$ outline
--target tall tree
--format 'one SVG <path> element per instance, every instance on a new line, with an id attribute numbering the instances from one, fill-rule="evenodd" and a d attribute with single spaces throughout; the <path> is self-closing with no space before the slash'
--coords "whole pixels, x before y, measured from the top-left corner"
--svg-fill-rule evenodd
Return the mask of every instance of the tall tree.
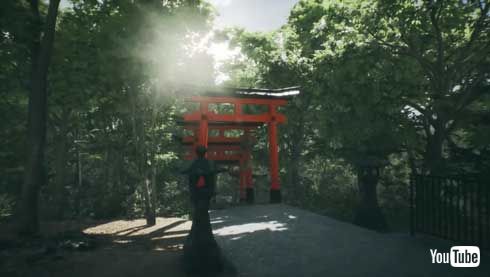
<path id="1" fill-rule="evenodd" d="M 36 233 L 39 229 L 38 208 L 39 189 L 44 184 L 46 179 L 44 155 L 46 135 L 47 101 L 47 79 L 55 35 L 56 22 L 60 0 L 50 0 L 44 24 L 40 9 L 40 5 L 38 0 L 30 0 L 31 18 L 28 27 L 32 28 L 33 32 L 31 47 L 31 72 L 27 130 L 28 134 L 27 157 L 26 162 L 20 207 L 19 230 L 21 233 L 30 234 Z"/>
<path id="2" fill-rule="evenodd" d="M 490 2 L 482 0 L 458 1 L 437 0 L 421 1 L 389 1 L 382 0 L 362 3 L 359 7 L 368 10 L 359 22 L 358 28 L 371 38 L 398 60 L 413 63 L 418 72 L 419 89 L 406 93 L 402 97 L 419 125 L 425 138 L 425 148 L 423 152 L 424 168 L 427 173 L 442 173 L 446 167 L 445 163 L 448 152 L 448 140 L 456 129 L 463 127 L 462 122 L 468 108 L 490 91 L 490 61 L 488 57 L 490 53 Z"/>

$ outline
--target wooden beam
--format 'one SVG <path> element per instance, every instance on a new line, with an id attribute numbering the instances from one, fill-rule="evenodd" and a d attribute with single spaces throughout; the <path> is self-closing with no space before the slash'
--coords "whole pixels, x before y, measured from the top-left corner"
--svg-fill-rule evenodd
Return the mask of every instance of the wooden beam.
<path id="1" fill-rule="evenodd" d="M 196 112 L 184 115 L 184 121 L 194 121 L 196 122 L 200 121 L 213 122 L 211 121 L 220 122 L 225 122 L 229 123 L 236 122 L 251 122 L 256 123 L 258 122 L 263 123 L 267 123 L 273 121 L 278 123 L 282 123 L 286 122 L 286 118 L 283 114 L 277 113 L 272 114 L 249 115 L 243 114 L 239 115 L 231 114 L 217 114 L 210 112 L 206 113 L 203 119 L 201 112 Z"/>
<path id="2" fill-rule="evenodd" d="M 225 144 L 223 145 L 230 144 L 239 144 L 243 141 L 242 140 L 241 138 L 237 138 L 219 137 L 209 136 L 208 139 L 208 143 L 209 147 L 212 147 L 214 143 L 215 144 Z M 196 138 L 193 136 L 187 136 L 183 137 L 182 142 L 184 144 L 192 144 L 196 142 Z"/>
<path id="3" fill-rule="evenodd" d="M 208 152 L 207 159 L 215 161 L 238 161 L 241 159 L 241 155 L 237 154 L 232 155 L 216 154 L 214 155 Z M 197 157 L 194 155 L 188 154 L 184 156 L 184 159 L 189 160 L 193 160 Z"/>
<path id="4" fill-rule="evenodd" d="M 207 148 L 207 152 L 209 153 L 217 151 L 241 151 L 243 150 L 241 146 L 239 145 L 214 144 L 210 144 Z M 190 151 L 194 150 L 192 148 L 192 145 L 187 145 L 186 150 Z"/>
<path id="5" fill-rule="evenodd" d="M 263 105 L 270 105 L 270 104 L 278 106 L 282 106 L 286 105 L 288 101 L 284 99 L 277 99 L 255 98 L 246 98 L 224 97 L 214 97 L 196 96 L 192 96 L 184 101 L 191 102 L 197 102 L 220 103 L 240 104 Z"/>

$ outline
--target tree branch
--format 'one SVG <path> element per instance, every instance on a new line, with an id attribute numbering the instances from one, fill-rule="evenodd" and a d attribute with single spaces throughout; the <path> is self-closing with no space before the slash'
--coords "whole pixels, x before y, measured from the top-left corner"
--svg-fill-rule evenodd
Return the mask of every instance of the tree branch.
<path id="1" fill-rule="evenodd" d="M 427 110 L 421 106 L 422 105 L 416 103 L 409 100 L 403 100 L 404 103 L 409 106 L 415 109 L 419 112 L 424 115 L 426 115 Z"/>
<path id="2" fill-rule="evenodd" d="M 434 76 L 434 72 L 431 64 L 425 59 L 424 59 L 422 55 L 418 55 L 413 49 L 410 45 L 410 43 L 404 39 L 403 38 L 404 36 L 402 35 L 402 41 L 408 46 L 404 47 L 396 46 L 396 45 L 389 43 L 384 40 L 379 38 L 375 34 L 368 30 L 368 32 L 379 45 L 385 46 L 391 49 L 393 54 L 395 54 L 407 56 L 414 58 L 426 71 L 430 76 Z"/>
<path id="3" fill-rule="evenodd" d="M 435 33 L 435 35 L 437 42 L 437 63 L 438 71 L 443 72 L 444 56 L 444 42 L 442 36 L 442 32 L 439 25 L 438 19 L 440 15 L 440 13 L 443 7 L 443 0 L 440 0 L 436 3 L 439 3 L 439 7 L 437 9 L 435 5 L 430 5 L 430 12 L 429 14 L 431 23 Z"/>
<path id="4" fill-rule="evenodd" d="M 459 98 L 458 108 L 456 110 L 455 114 L 459 113 L 474 101 L 480 96 L 484 93 L 484 89 L 479 89 L 480 87 L 478 85 L 482 83 L 484 79 L 484 74 L 481 74 L 472 84 L 466 91 L 466 93 L 463 93 Z"/>
<path id="5" fill-rule="evenodd" d="M 460 58 L 459 56 L 456 63 L 461 64 L 463 60 L 467 60 L 467 57 L 472 55 L 474 51 L 470 51 L 474 43 L 478 38 L 482 32 L 483 27 L 486 25 L 485 20 L 488 16 L 490 5 L 488 2 L 485 2 L 485 6 L 483 9 L 481 6 L 481 2 L 480 4 L 480 8 L 481 12 L 480 16 L 475 22 L 473 25 L 473 30 L 470 36 L 470 38 L 460 53 L 461 53 Z M 469 54 L 465 58 L 464 54 Z M 480 0 L 477 1 L 480 2 Z"/>

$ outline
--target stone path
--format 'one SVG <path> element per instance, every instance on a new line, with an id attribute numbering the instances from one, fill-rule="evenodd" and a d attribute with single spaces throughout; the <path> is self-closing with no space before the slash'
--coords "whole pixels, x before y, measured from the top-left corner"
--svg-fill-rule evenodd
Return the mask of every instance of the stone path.
<path id="1" fill-rule="evenodd" d="M 239 276 L 275 276 L 279 277 L 290 276 L 394 276 L 490 276 L 490 255 L 483 253 L 480 268 L 453 268 L 448 264 L 431 264 L 430 248 L 436 249 L 440 252 L 449 252 L 452 243 L 434 238 L 421 236 L 411 237 L 407 234 L 382 234 L 286 205 L 256 205 L 254 206 L 245 206 L 211 212 L 213 228 L 216 238 L 225 254 L 234 264 Z"/>

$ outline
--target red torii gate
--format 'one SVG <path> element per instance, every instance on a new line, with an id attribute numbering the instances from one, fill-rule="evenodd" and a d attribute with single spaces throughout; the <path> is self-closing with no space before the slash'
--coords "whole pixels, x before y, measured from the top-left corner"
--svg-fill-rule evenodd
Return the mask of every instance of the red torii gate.
<path id="1" fill-rule="evenodd" d="M 207 158 L 211 160 L 233 162 L 240 162 L 240 197 L 243 201 L 246 195 L 248 202 L 253 202 L 252 170 L 249 162 L 251 156 L 249 148 L 244 147 L 246 143 L 251 141 L 253 130 L 266 123 L 268 128 L 269 156 L 270 161 L 269 166 L 271 183 L 270 190 L 270 201 L 274 203 L 281 202 L 281 197 L 279 173 L 279 163 L 277 135 L 277 125 L 286 122 L 286 117 L 277 111 L 278 107 L 286 105 L 288 99 L 299 94 L 298 87 L 272 90 L 264 89 L 229 89 L 204 93 L 199 96 L 190 96 L 186 101 L 198 103 L 200 110 L 183 115 L 183 126 L 195 134 L 183 138 L 183 143 L 192 145 L 192 148 L 202 145 L 208 148 Z M 209 110 L 209 104 L 233 104 L 233 112 L 229 114 L 219 114 Z M 244 114 L 243 105 L 261 105 L 267 107 L 267 112 L 260 114 Z M 243 130 L 243 135 L 238 138 L 225 137 L 225 130 Z M 219 136 L 209 136 L 210 129 L 219 131 Z M 194 158 L 192 150 L 191 154 L 186 156 L 186 160 Z"/>

